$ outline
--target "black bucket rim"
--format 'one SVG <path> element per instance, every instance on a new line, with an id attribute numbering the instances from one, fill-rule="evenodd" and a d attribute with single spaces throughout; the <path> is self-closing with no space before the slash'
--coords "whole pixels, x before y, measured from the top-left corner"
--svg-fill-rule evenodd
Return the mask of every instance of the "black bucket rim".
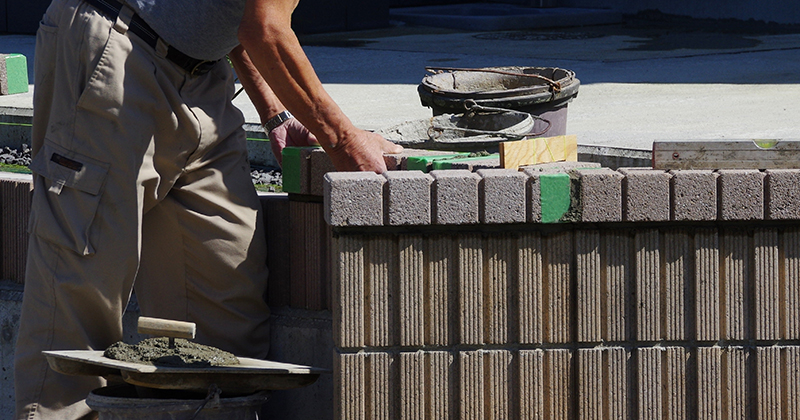
<path id="1" fill-rule="evenodd" d="M 531 97 L 542 98 L 541 102 L 551 98 L 556 99 L 573 96 L 577 93 L 580 83 L 574 71 L 557 67 L 513 66 L 502 66 L 500 67 L 486 67 L 470 69 L 454 69 L 426 75 L 420 84 L 420 90 L 425 90 L 434 95 L 455 99 L 471 99 L 475 100 L 508 99 L 514 97 Z M 529 78 L 533 83 L 527 86 L 509 89 L 466 91 L 451 89 L 440 83 L 436 83 L 436 79 L 445 77 L 449 74 L 468 73 L 478 73 L 482 71 L 491 74 L 498 71 L 505 73 L 501 74 L 494 73 L 496 77 L 515 77 L 511 73 L 518 73 L 522 75 L 542 75 L 542 73 L 551 73 L 564 72 L 563 76 L 556 78 L 542 80 L 534 78 Z"/>

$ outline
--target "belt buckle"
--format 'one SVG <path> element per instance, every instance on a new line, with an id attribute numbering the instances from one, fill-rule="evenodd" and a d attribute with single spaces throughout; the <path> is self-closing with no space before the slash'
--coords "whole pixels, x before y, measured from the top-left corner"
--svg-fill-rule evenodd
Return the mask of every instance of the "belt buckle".
<path id="1" fill-rule="evenodd" d="M 189 73 L 189 74 L 193 76 L 202 74 L 208 71 L 208 70 L 204 68 L 207 65 L 213 65 L 218 60 L 202 60 L 195 65 Z"/>

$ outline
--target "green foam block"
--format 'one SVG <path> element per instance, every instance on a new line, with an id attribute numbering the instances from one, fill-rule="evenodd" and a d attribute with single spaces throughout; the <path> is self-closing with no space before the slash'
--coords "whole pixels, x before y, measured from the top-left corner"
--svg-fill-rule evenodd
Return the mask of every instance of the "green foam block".
<path id="1" fill-rule="evenodd" d="M 282 191 L 289 193 L 301 193 L 301 153 L 304 147 L 286 147 L 282 149 Z"/>
<path id="2" fill-rule="evenodd" d="M 555 174 L 543 174 L 539 176 L 541 207 L 541 215 L 542 223 L 555 223 L 561 221 L 564 215 L 569 211 L 571 200 L 571 193 L 570 189 L 571 183 L 570 175 L 563 173 L 557 173 Z"/>
<path id="3" fill-rule="evenodd" d="M 0 94 L 7 95 L 28 92 L 28 81 L 27 60 L 25 56 L 21 54 L 0 54 Z"/>
<path id="4" fill-rule="evenodd" d="M 469 154 L 448 154 L 446 155 L 415 156 L 408 157 L 406 160 L 407 170 L 419 170 L 427 173 L 432 169 L 443 169 L 434 167 L 434 163 L 441 160 L 448 160 L 466 156 Z"/>
<path id="5" fill-rule="evenodd" d="M 467 162 L 476 161 L 486 160 L 499 157 L 499 153 L 487 156 L 469 157 L 462 157 L 445 159 L 437 160 L 433 161 L 432 166 L 432 170 L 448 169 L 452 169 L 454 164 Z"/>

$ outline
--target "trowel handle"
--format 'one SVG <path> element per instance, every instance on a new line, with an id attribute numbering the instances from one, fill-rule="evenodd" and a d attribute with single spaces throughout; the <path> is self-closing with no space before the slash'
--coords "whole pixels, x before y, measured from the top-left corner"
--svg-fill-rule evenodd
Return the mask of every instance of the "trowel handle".
<path id="1" fill-rule="evenodd" d="M 191 339 L 195 339 L 196 329 L 196 324 L 191 322 L 187 322 L 146 317 L 139 317 L 137 330 L 141 334 L 146 334 L 165 337 Z"/>

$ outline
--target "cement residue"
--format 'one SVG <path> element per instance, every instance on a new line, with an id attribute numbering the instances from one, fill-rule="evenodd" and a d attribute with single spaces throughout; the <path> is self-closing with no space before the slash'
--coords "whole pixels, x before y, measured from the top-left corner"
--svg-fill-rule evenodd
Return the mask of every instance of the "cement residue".
<path id="1" fill-rule="evenodd" d="M 165 337 L 144 339 L 140 343 L 132 345 L 122 342 L 117 342 L 106 349 L 104 356 L 111 359 L 136 363 L 170 367 L 201 367 L 239 365 L 239 360 L 232 354 L 214 347 L 194 343 L 184 339 L 175 339 L 175 348 L 169 348 L 169 339 Z"/>

